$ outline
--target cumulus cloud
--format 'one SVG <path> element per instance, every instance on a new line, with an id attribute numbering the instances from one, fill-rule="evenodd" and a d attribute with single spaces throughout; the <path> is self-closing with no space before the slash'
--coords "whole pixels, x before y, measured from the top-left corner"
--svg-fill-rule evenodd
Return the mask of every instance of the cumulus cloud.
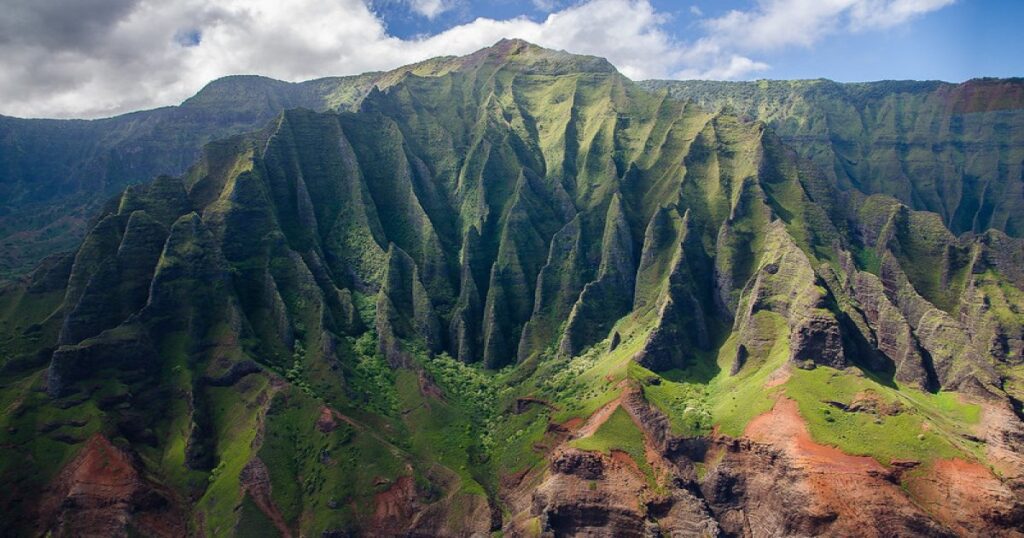
<path id="1" fill-rule="evenodd" d="M 782 47 L 811 45 L 834 31 L 854 32 L 896 25 L 922 13 L 943 7 L 954 0 L 759 0 L 751 10 L 730 12 L 701 22 L 701 36 L 686 41 L 673 34 L 673 18 L 656 10 L 648 0 L 579 0 L 538 20 L 521 17 L 505 20 L 479 18 L 431 36 L 403 40 L 389 35 L 379 16 L 362 0 L 222 0 L 214 4 L 206 0 L 14 0 L 0 14 L 0 113 L 28 117 L 97 117 L 180 102 L 212 79 L 233 73 L 260 74 L 290 81 L 387 69 L 439 55 L 465 54 L 494 43 L 501 37 L 518 37 L 547 47 L 606 57 L 630 78 L 744 78 L 769 68 L 756 54 Z M 459 0 L 403 0 L 417 14 L 434 18 L 455 6 Z"/>
<path id="2" fill-rule="evenodd" d="M 530 0 L 535 8 L 542 11 L 549 12 L 557 8 L 559 4 L 558 0 Z"/>
<path id="3" fill-rule="evenodd" d="M 705 35 L 692 44 L 687 51 L 683 68 L 675 73 L 676 78 L 732 79 L 746 77 L 770 68 L 766 63 L 752 59 L 751 55 L 792 47 L 810 47 L 831 34 L 842 33 L 853 33 L 896 26 L 918 16 L 952 4 L 957 0 L 758 0 L 752 9 L 730 11 L 720 16 L 703 20 Z"/>
<path id="4" fill-rule="evenodd" d="M 407 0 L 410 8 L 415 12 L 429 19 L 433 19 L 445 12 L 451 10 L 454 6 L 453 0 Z"/>
<path id="5" fill-rule="evenodd" d="M 956 0 L 759 0 L 757 6 L 750 10 L 733 10 L 720 17 L 706 21 L 708 40 L 728 45 L 740 50 L 763 51 L 794 45 L 808 46 L 837 31 L 860 31 L 894 26 L 905 22 L 914 17 L 952 4 Z"/>

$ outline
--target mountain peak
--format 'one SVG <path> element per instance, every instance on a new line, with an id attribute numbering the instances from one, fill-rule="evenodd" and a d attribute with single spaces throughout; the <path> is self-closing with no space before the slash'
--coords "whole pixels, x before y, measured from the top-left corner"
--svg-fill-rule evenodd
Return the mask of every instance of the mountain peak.
<path id="1" fill-rule="evenodd" d="M 618 74 L 616 68 L 604 58 L 575 54 L 560 50 L 548 49 L 521 39 L 503 38 L 492 45 L 463 56 L 442 56 L 403 66 L 383 74 L 375 80 L 376 86 L 383 89 L 398 83 L 406 76 L 411 74 L 419 77 L 438 77 L 454 72 L 467 72 L 485 67 L 509 69 L 526 74 L 556 76 L 578 73 L 593 73 Z"/>
<path id="2" fill-rule="evenodd" d="M 604 58 L 593 56 L 574 54 L 565 51 L 546 48 L 518 38 L 503 38 L 491 46 L 453 60 L 456 69 L 474 68 L 483 65 L 507 65 L 534 74 L 558 75 L 583 72 L 602 73 L 617 73 L 615 67 Z"/>

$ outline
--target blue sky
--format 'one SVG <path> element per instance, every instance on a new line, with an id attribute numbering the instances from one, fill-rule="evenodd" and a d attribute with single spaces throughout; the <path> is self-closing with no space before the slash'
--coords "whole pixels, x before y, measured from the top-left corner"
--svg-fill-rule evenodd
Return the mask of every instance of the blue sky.
<path id="1" fill-rule="evenodd" d="M 732 78 L 774 78 L 779 79 L 828 78 L 840 81 L 864 81 L 888 79 L 931 79 L 958 81 L 984 76 L 1024 76 L 1024 0 L 959 0 L 891 27 L 836 32 L 809 46 L 791 46 L 758 54 L 756 59 L 769 65 L 767 69 Z M 540 23 L 552 12 L 571 6 L 577 2 L 566 1 L 536 2 L 508 0 L 438 2 L 444 11 L 430 18 L 416 11 L 416 3 L 403 0 L 373 0 L 371 6 L 384 22 L 390 34 L 405 39 L 434 35 L 477 18 L 508 19 L 522 15 Z M 651 6 L 669 18 L 662 27 L 673 39 L 683 42 L 696 40 L 705 33 L 700 21 L 720 17 L 732 10 L 750 10 L 758 4 L 757 0 L 693 1 L 650 0 Z"/>
<path id="2" fill-rule="evenodd" d="M 892 79 L 938 79 L 956 82 L 979 76 L 1024 76 L 1024 0 L 488 0 L 88 0 L 24 0 L 6 4 L 0 18 L 0 114 L 27 117 L 95 118 L 181 102 L 218 77 L 235 74 L 257 74 L 288 81 L 387 70 L 435 56 L 468 54 L 504 38 L 522 38 L 542 46 L 605 57 L 629 78 L 781 79 L 825 77 L 841 81 Z"/>

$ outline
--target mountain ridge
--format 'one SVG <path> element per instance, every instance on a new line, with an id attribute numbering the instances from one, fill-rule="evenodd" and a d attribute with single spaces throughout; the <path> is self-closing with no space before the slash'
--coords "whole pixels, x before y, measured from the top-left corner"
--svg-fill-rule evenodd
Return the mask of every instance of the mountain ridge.
<path id="1" fill-rule="evenodd" d="M 399 534 L 471 535 L 500 531 L 513 535 L 704 533 L 709 535 L 899 533 L 1012 535 L 1024 519 L 1024 376 L 1024 241 L 997 230 L 954 235 L 939 214 L 915 209 L 893 196 L 850 188 L 762 121 L 648 90 L 613 71 L 583 69 L 592 63 L 510 41 L 470 57 L 422 65 L 384 89 L 370 89 L 356 111 L 286 110 L 261 129 L 208 143 L 187 173 L 129 187 L 101 210 L 76 252 L 53 260 L 0 290 L 1 366 L 0 481 L 12 485 L 0 498 L 17 532 L 181 534 L 169 521 L 186 521 L 191 534 Z M 840 491 L 821 475 L 838 469 L 847 477 Z M 117 461 L 116 483 L 95 464 L 97 460 Z M 16 452 L 34 455 L 19 466 Z"/>
<path id="2" fill-rule="evenodd" d="M 84 232 L 84 226 L 103 201 L 123 187 L 162 174 L 178 175 L 198 157 L 200 146 L 209 140 L 260 128 L 281 110 L 297 106 L 318 110 L 355 107 L 374 85 L 386 86 L 419 68 L 424 75 L 455 57 L 446 57 L 399 68 L 390 72 L 316 79 L 295 83 L 242 75 L 215 80 L 177 107 L 167 107 L 96 120 L 37 120 L 1 117 L 4 179 L 0 192 L 8 202 L 0 210 L 0 232 L 9 251 L 14 253 L 2 268 L 8 278 L 23 274 L 47 255 L 72 248 Z M 918 209 L 948 211 L 934 200 L 915 200 L 909 193 L 888 191 Z M 945 215 L 947 219 L 956 219 L 954 229 L 981 231 L 987 223 L 971 223 L 965 216 Z M 571 55 L 591 68 L 613 69 L 605 60 Z M 757 83 L 707 83 L 722 88 L 726 96 L 735 88 Z M 855 83 L 840 87 L 854 87 L 861 84 L 884 88 L 891 84 L 885 82 Z M 242 81 L 256 81 L 269 92 L 236 83 Z M 525 42 L 508 39 L 502 47 L 523 47 Z M 867 185 L 867 191 L 886 190 L 885 185 Z M 567 53 L 549 52 L 564 61 Z M 1016 109 L 1021 108 L 1020 98 L 1010 104 Z M 911 182 L 923 181 L 914 171 Z M 658 81 L 644 81 L 642 85 L 659 85 Z M 52 152 L 65 157 L 53 159 Z"/>

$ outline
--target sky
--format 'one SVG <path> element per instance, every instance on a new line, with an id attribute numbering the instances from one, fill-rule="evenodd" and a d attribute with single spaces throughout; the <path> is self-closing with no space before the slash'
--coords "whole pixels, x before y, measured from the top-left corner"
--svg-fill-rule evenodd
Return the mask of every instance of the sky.
<path id="1" fill-rule="evenodd" d="M 95 118 L 179 103 L 216 78 L 232 74 L 258 74 L 289 81 L 390 69 L 434 56 L 467 54 L 505 38 L 521 38 L 546 47 L 605 57 L 625 75 L 636 80 L 655 78 L 743 80 L 761 79 L 828 78 L 840 81 L 896 79 L 935 79 L 957 82 L 980 76 L 1024 76 L 1024 0 L 262 0 L 5 0 L 0 13 L 0 114 L 23 117 Z"/>

